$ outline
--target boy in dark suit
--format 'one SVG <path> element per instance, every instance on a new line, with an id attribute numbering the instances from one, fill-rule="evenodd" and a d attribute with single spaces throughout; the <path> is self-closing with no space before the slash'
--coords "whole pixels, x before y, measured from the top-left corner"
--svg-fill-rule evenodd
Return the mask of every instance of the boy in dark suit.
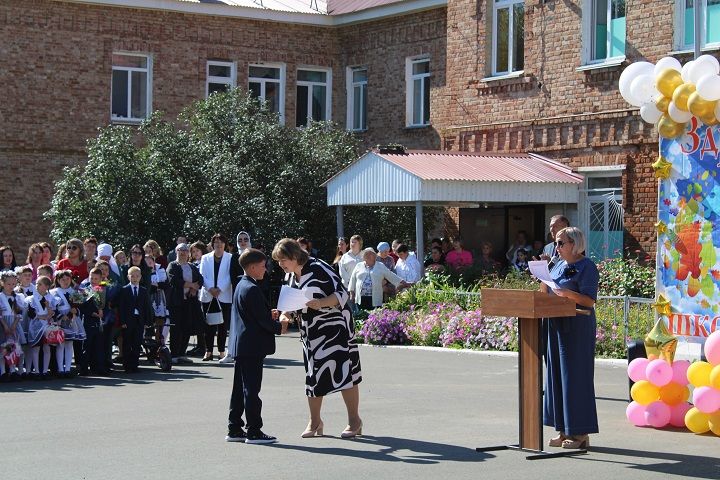
<path id="1" fill-rule="evenodd" d="M 265 276 L 267 257 L 257 249 L 248 249 L 240 255 L 239 262 L 245 273 L 241 278 L 234 293 L 231 315 L 228 354 L 235 359 L 235 367 L 232 393 L 230 403 L 228 430 L 226 441 L 253 444 L 264 444 L 277 442 L 277 438 L 264 434 L 261 430 L 263 425 L 261 415 L 262 402 L 259 397 L 262 380 L 264 357 L 275 353 L 275 336 L 286 332 L 288 323 L 278 321 L 279 311 L 270 309 L 258 283 Z M 246 417 L 247 423 L 243 423 L 242 414 Z M 247 424 L 247 433 L 243 430 Z"/>
<path id="2" fill-rule="evenodd" d="M 141 271 L 138 267 L 134 266 L 128 270 L 128 278 L 130 283 L 122 288 L 117 298 L 123 341 L 123 365 L 126 373 L 131 373 L 139 371 L 139 358 L 143 334 L 145 325 L 151 323 L 151 308 L 149 296 L 147 289 L 139 284 L 142 277 Z"/>

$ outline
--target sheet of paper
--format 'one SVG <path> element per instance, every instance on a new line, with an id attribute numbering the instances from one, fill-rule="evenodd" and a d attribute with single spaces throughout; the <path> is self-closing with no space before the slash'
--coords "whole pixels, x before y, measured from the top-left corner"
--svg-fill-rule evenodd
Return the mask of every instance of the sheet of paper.
<path id="1" fill-rule="evenodd" d="M 283 285 L 280 292 L 277 309 L 281 311 L 294 311 L 302 309 L 306 307 L 306 304 L 309 300 L 302 290 Z"/>
<path id="2" fill-rule="evenodd" d="M 544 260 L 537 261 L 532 261 L 528 262 L 529 269 L 532 275 L 552 289 L 560 288 L 553 280 L 550 274 L 548 267 L 548 262 Z"/>

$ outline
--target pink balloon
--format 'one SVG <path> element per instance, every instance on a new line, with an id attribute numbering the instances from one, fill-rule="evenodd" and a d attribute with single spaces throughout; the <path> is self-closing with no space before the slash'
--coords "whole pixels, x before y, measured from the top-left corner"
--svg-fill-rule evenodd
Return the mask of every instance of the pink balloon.
<path id="1" fill-rule="evenodd" d="M 635 426 L 642 427 L 647 425 L 645 418 L 646 407 L 634 401 L 627 406 L 626 411 L 626 415 L 629 421 Z M 684 422 L 684 416 L 683 419 Z"/>
<path id="2" fill-rule="evenodd" d="M 708 414 L 714 413 L 720 409 L 720 391 L 710 387 L 705 386 L 701 387 L 695 388 L 693 394 L 693 402 L 696 408 L 702 412 Z"/>
<path id="3" fill-rule="evenodd" d="M 629 378 L 635 382 L 643 380 L 647 380 L 645 371 L 649 361 L 647 358 L 636 358 L 629 363 L 628 368 L 628 374 Z"/>
<path id="4" fill-rule="evenodd" d="M 671 409 L 668 405 L 661 401 L 656 401 L 646 406 L 645 415 L 646 423 L 652 427 L 659 428 L 665 427 L 670 422 L 671 414 Z"/>
<path id="5" fill-rule="evenodd" d="M 666 385 L 673 379 L 673 372 L 671 367 L 665 360 L 659 359 L 649 361 L 645 372 L 648 381 L 659 387 Z"/>
<path id="6" fill-rule="evenodd" d="M 682 428 L 685 427 L 685 416 L 687 412 L 691 409 L 691 405 L 687 402 L 683 402 L 679 404 L 672 407 L 671 408 L 670 426 Z"/>
<path id="7" fill-rule="evenodd" d="M 674 361 L 671 368 L 673 372 L 672 382 L 674 382 L 684 386 L 689 384 L 687 377 L 687 371 L 690 366 L 690 362 L 687 360 L 677 360 L 679 361 Z"/>
<path id="8" fill-rule="evenodd" d="M 706 340 L 704 348 L 706 359 L 707 357 L 708 362 L 714 365 L 720 365 L 720 330 L 714 332 L 710 334 Z"/>

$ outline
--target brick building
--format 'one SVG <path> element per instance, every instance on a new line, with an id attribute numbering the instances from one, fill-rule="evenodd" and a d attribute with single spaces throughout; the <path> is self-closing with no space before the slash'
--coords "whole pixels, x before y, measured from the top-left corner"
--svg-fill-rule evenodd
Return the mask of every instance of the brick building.
<path id="1" fill-rule="evenodd" d="M 644 58 L 653 62 L 675 50 L 682 61 L 689 59 L 693 32 L 688 32 L 685 2 L 604 0 L 559 2 L 555 0 L 289 0 L 223 0 L 208 3 L 200 0 L 97 0 L 93 1 L 7 0 L 0 3 L 0 80 L 4 92 L 0 118 L 0 188 L 4 210 L 12 212 L 0 225 L 0 239 L 19 249 L 47 236 L 50 226 L 40 220 L 62 167 L 84 161 L 86 140 L 107 123 L 136 123 L 155 109 L 173 116 L 191 102 L 229 84 L 249 88 L 270 102 L 290 126 L 304 123 L 308 118 L 331 119 L 356 131 L 366 146 L 397 142 L 411 148 L 491 152 L 535 152 L 570 165 L 587 178 L 577 205 L 498 205 L 452 210 L 455 226 L 475 245 L 487 230 L 500 231 L 506 243 L 521 225 L 540 238 L 550 215 L 562 211 L 585 228 L 596 231 L 598 254 L 610 255 L 623 247 L 653 252 L 656 185 L 650 165 L 657 153 L 656 134 L 620 96 L 616 85 L 624 64 Z M 709 10 L 705 41 L 710 48 L 720 42 L 720 23 L 713 23 L 717 0 L 703 0 Z"/>

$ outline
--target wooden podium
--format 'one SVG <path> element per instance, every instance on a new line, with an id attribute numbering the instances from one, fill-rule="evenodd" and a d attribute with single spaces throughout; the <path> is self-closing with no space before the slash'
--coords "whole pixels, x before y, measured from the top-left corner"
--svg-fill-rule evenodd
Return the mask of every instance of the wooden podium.
<path id="1" fill-rule="evenodd" d="M 536 291 L 505 289 L 481 289 L 483 315 L 518 317 L 519 377 L 519 444 L 476 448 L 477 452 L 511 449 L 535 453 L 525 458 L 530 459 L 548 458 L 587 453 L 586 450 L 567 450 L 556 452 L 547 452 L 543 450 L 543 426 L 542 422 L 543 386 L 543 367 L 542 363 L 544 343 L 541 339 L 543 318 L 576 316 L 576 305 L 572 300 Z"/>

